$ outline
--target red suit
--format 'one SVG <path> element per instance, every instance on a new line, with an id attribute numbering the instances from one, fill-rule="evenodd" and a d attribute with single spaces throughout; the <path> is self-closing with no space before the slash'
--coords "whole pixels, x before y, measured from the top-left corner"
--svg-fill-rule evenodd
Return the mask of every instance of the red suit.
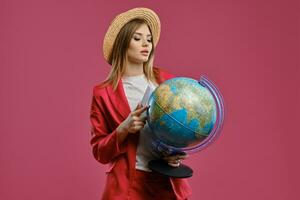
<path id="1" fill-rule="evenodd" d="M 90 117 L 92 126 L 92 137 L 91 142 L 94 158 L 102 164 L 109 164 L 104 192 L 102 198 L 111 200 L 112 199 L 130 199 L 130 194 L 134 178 L 136 171 L 135 167 L 136 161 L 136 151 L 139 138 L 139 134 L 129 134 L 124 142 L 120 145 L 118 145 L 118 134 L 116 133 L 116 129 L 127 117 L 131 111 L 123 88 L 122 80 L 120 80 L 118 84 L 117 88 L 114 92 L 111 85 L 103 87 L 100 85 L 94 86 Z M 179 179 L 171 178 L 171 184 L 177 199 L 185 199 L 192 193 L 186 179 Z M 157 81 L 159 84 L 166 80 L 175 77 L 158 68 L 154 68 L 154 70 L 159 71 L 160 77 Z"/>

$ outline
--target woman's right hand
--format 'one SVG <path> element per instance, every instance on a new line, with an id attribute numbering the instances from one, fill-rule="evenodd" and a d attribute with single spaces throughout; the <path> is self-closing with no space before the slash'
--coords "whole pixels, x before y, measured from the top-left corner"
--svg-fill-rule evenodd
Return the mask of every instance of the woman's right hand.
<path id="1" fill-rule="evenodd" d="M 118 132 L 128 135 L 125 133 L 136 133 L 141 130 L 144 126 L 146 121 L 146 117 L 144 116 L 143 118 L 141 114 L 148 109 L 149 106 L 143 106 L 139 103 L 134 111 L 130 113 L 126 119 L 118 126 L 117 131 Z"/>

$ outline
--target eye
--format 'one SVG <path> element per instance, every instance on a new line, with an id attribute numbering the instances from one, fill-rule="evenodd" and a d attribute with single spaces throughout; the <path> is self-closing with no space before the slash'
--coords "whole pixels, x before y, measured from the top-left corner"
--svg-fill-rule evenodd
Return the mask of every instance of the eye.
<path id="1" fill-rule="evenodd" d="M 152 41 L 152 39 L 148 39 L 148 42 L 151 43 Z"/>
<path id="2" fill-rule="evenodd" d="M 139 41 L 140 39 L 141 38 L 134 37 L 135 42 L 136 41 Z"/>

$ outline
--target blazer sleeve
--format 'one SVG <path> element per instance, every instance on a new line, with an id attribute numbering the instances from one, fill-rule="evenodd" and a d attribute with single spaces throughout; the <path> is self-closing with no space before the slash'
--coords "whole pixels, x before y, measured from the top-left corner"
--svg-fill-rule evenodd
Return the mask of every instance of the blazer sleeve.
<path id="1" fill-rule="evenodd" d="M 94 92 L 93 94 L 90 113 L 91 131 L 92 138 L 90 142 L 92 147 L 93 154 L 96 160 L 103 164 L 106 164 L 110 162 L 114 159 L 121 154 L 126 152 L 126 139 L 120 146 L 118 140 L 118 135 L 116 130 L 110 131 L 108 124 L 109 117 L 104 113 L 103 104 L 101 104 L 101 96 L 96 96 Z"/>

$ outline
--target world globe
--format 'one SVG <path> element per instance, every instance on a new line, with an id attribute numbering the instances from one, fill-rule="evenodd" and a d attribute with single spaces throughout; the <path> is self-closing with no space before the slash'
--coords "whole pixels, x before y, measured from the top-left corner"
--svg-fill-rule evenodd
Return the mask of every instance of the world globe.
<path id="1" fill-rule="evenodd" d="M 198 149 L 206 143 L 211 142 L 220 127 L 220 122 L 222 122 L 223 108 L 223 102 L 220 94 L 212 82 L 203 76 L 200 81 L 185 77 L 180 77 L 167 80 L 158 86 L 153 92 L 148 101 L 149 107 L 147 115 L 147 121 L 156 139 L 153 144 L 159 144 L 161 148 L 166 148 L 167 151 L 189 151 Z"/>
<path id="2" fill-rule="evenodd" d="M 199 81 L 185 77 L 180 77 L 167 80 L 158 86 L 152 93 L 148 101 L 149 107 L 147 111 L 147 123 L 151 131 L 151 137 L 149 136 L 152 146 L 152 150 L 163 156 L 168 156 L 192 153 L 199 151 L 206 147 L 214 141 L 220 133 L 222 127 L 224 116 L 224 105 L 222 95 L 214 84 L 206 77 L 202 76 Z M 161 159 L 156 160 L 152 160 L 147 164 L 152 171 L 171 177 L 180 178 L 186 178 L 192 176 L 193 170 L 189 167 L 183 164 L 178 167 L 171 167 L 167 163 Z"/>

